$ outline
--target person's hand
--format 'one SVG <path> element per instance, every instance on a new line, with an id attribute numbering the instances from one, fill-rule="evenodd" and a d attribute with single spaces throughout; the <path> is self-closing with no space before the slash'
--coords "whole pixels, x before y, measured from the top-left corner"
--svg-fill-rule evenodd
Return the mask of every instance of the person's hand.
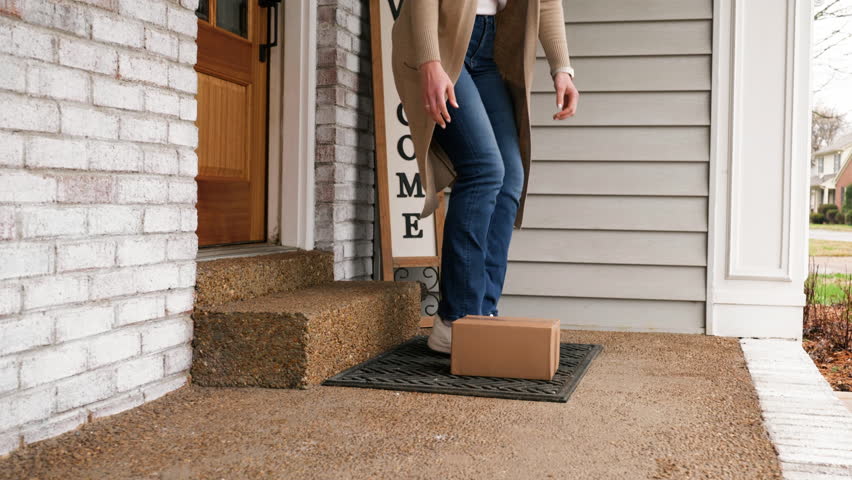
<path id="1" fill-rule="evenodd" d="M 454 87 L 449 77 L 438 60 L 433 60 L 420 65 L 419 70 L 421 73 L 421 82 L 423 90 L 423 104 L 427 112 L 442 128 L 446 128 L 446 122 L 452 121 L 446 106 L 447 97 L 454 108 L 459 108 L 455 98 Z"/>
<path id="2" fill-rule="evenodd" d="M 573 116 L 576 112 L 578 103 L 579 93 L 575 86 L 571 77 L 567 72 L 557 72 L 554 78 L 554 87 L 556 91 L 556 101 L 558 112 L 553 117 L 554 120 L 562 120 Z"/>

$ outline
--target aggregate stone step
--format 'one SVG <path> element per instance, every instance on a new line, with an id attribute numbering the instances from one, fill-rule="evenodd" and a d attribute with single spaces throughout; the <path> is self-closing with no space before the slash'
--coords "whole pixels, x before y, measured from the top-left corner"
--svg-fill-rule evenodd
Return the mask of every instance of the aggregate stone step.
<path id="1" fill-rule="evenodd" d="M 333 252 L 296 250 L 298 251 L 246 257 L 228 258 L 198 262 L 196 276 L 196 305 L 213 306 L 269 294 L 275 292 L 284 292 L 321 284 L 333 281 L 333 270 L 334 256 Z"/>
<path id="2" fill-rule="evenodd" d="M 287 292 L 280 292 L 214 306 L 197 305 L 194 316 L 193 362 L 191 372 L 193 382 L 202 386 L 259 387 L 290 388 L 318 384 L 330 376 L 370 358 L 414 336 L 417 332 L 420 318 L 420 288 L 417 282 L 340 281 L 327 283 Z"/>

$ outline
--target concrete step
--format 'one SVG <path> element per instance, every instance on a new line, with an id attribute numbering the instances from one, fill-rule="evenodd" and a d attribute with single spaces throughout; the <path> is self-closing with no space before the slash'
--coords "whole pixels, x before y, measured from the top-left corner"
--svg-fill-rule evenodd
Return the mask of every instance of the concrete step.
<path id="1" fill-rule="evenodd" d="M 333 281 L 333 269 L 334 257 L 332 252 L 298 250 L 291 252 L 246 257 L 228 258 L 197 262 L 196 305 L 208 307 L 261 296 L 276 292 L 285 292 L 326 283 Z"/>
<path id="2" fill-rule="evenodd" d="M 194 355 L 191 372 L 193 381 L 199 385 L 239 387 L 248 386 L 285 388 L 300 387 L 319 383 L 330 376 L 376 355 L 416 335 L 420 318 L 420 286 L 415 282 L 346 281 L 325 283 L 296 290 L 272 293 L 248 299 L 213 305 L 197 304 L 194 316 L 195 325 L 193 345 Z"/>

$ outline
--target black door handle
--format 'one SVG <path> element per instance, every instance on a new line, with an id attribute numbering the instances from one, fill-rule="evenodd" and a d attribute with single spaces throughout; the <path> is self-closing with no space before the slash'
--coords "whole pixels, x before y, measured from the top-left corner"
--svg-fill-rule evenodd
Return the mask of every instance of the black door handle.
<path id="1" fill-rule="evenodd" d="M 278 33 L 279 28 L 278 15 L 278 8 L 281 0 L 258 0 L 258 3 L 261 8 L 271 8 L 271 12 L 268 12 L 267 19 L 267 42 L 260 45 L 260 61 L 265 63 L 268 59 L 270 50 L 278 45 Z M 273 18 L 274 20 L 274 35 L 273 32 Z"/>

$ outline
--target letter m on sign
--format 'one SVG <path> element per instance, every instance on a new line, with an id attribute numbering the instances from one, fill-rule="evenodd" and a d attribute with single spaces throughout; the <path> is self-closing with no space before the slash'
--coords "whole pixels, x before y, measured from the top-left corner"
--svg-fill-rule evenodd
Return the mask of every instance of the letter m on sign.
<path id="1" fill-rule="evenodd" d="M 424 197 L 424 195 L 419 173 L 415 173 L 413 182 L 408 182 L 408 177 L 405 172 L 397 172 L 396 174 L 399 179 L 399 193 L 396 198 L 406 198 L 411 197 L 420 198 Z M 416 188 L 417 193 L 413 194 Z"/>

